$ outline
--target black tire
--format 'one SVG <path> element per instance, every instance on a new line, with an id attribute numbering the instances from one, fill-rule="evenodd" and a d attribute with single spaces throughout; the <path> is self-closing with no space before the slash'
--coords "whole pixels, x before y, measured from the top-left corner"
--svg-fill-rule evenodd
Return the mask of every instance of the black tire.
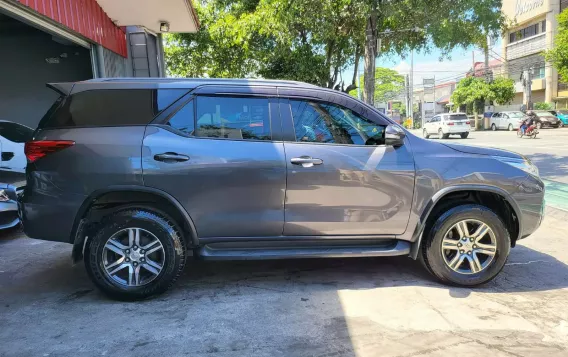
<path id="1" fill-rule="evenodd" d="M 561 121 L 560 120 L 559 127 L 559 128 L 563 128 L 564 127 L 564 123 Z"/>
<path id="2" fill-rule="evenodd" d="M 496 125 L 493 123 L 491 126 L 491 130 L 494 131 L 498 130 L 497 129 Z"/>
<path id="3" fill-rule="evenodd" d="M 455 207 L 447 211 L 438 218 L 429 231 L 425 233 L 421 248 L 421 259 L 431 273 L 443 283 L 461 286 L 473 286 L 485 283 L 495 278 L 505 265 L 509 254 L 511 245 L 509 233 L 500 218 L 492 211 L 488 208 L 484 206 L 473 204 L 468 204 Z M 478 220 L 488 225 L 493 231 L 495 235 L 497 248 L 496 253 L 493 259 L 486 268 L 477 273 L 471 274 L 463 274 L 455 271 L 448 267 L 444 260 L 441 247 L 444 236 L 451 227 L 458 222 L 465 219 L 473 219 Z"/>
<path id="4" fill-rule="evenodd" d="M 508 129 L 508 131 L 513 131 L 514 129 L 512 124 L 509 124 Z"/>
<path id="5" fill-rule="evenodd" d="M 542 127 L 542 122 L 541 124 L 540 122 L 536 124 L 536 128 L 540 130 Z"/>
<path id="6" fill-rule="evenodd" d="M 441 139 L 442 139 L 444 135 L 442 130 L 441 127 L 438 131 L 438 138 Z"/>
<path id="7" fill-rule="evenodd" d="M 423 132 L 423 137 L 427 139 L 429 138 L 429 135 L 426 129 L 424 127 Z"/>
<path id="8" fill-rule="evenodd" d="M 443 134 L 442 137 L 442 139 L 448 139 L 450 135 L 451 134 Z"/>
<path id="9" fill-rule="evenodd" d="M 460 135 L 462 139 L 466 139 L 468 137 L 469 133 L 470 132 L 465 132 L 467 133 L 461 133 Z"/>
<path id="10" fill-rule="evenodd" d="M 110 297 L 119 300 L 128 301 L 144 299 L 164 292 L 172 286 L 183 270 L 186 260 L 186 247 L 179 226 L 169 217 L 163 213 L 145 208 L 129 208 L 106 216 L 102 221 L 98 230 L 87 243 L 85 255 L 85 266 L 88 274 L 97 287 Z M 121 230 L 130 227 L 141 228 L 153 234 L 162 244 L 164 253 L 164 263 L 161 271 L 154 279 L 145 285 L 137 286 L 127 286 L 114 281 L 106 272 L 103 265 L 103 253 L 106 242 L 112 235 Z"/>

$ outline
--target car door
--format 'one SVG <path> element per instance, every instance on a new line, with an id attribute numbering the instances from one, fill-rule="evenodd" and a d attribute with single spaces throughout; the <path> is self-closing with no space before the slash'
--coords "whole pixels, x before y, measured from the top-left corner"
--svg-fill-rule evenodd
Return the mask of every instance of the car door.
<path id="1" fill-rule="evenodd" d="M 500 124 L 500 128 L 503 129 L 507 129 L 509 124 L 509 117 L 507 114 L 503 113 L 501 115 L 500 121 L 499 119 Z"/>
<path id="2" fill-rule="evenodd" d="M 200 238 L 270 236 L 282 236 L 284 220 L 284 202 L 286 182 L 286 166 L 276 94 L 276 89 L 271 87 L 250 87 L 204 86 L 179 100 L 176 107 L 168 110 L 147 128 L 143 142 L 142 155 L 143 176 L 145 185 L 162 190 L 170 194 L 182 204 L 192 219 Z"/>
<path id="3" fill-rule="evenodd" d="M 281 107 L 287 170 L 287 181 L 284 234 L 288 236 L 369 235 L 388 235 L 401 234 L 405 231 L 410 212 L 414 186 L 414 161 L 408 144 L 397 148 L 384 145 L 384 131 L 389 121 L 374 111 L 351 98 L 326 92 L 319 94 L 315 91 L 305 93 L 297 91 L 285 92 L 278 90 L 282 98 Z"/>
<path id="4" fill-rule="evenodd" d="M 435 116 L 431 118 L 429 122 L 427 122 L 428 127 L 427 128 L 428 133 L 433 134 L 437 134 L 438 130 L 437 124 L 438 116 Z"/>
<path id="5" fill-rule="evenodd" d="M 500 128 L 501 122 L 500 124 L 500 119 L 501 113 L 493 113 L 490 119 L 490 127 L 493 125 L 495 125 L 496 128 Z"/>

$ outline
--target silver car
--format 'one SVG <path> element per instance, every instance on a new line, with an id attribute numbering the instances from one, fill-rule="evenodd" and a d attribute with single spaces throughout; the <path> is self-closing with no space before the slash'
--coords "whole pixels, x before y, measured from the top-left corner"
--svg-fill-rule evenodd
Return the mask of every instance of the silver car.
<path id="1" fill-rule="evenodd" d="M 490 119 L 490 127 L 492 131 L 501 130 L 510 130 L 508 131 L 518 130 L 522 123 L 528 118 L 523 112 L 519 111 L 507 111 L 503 112 L 499 112 L 493 113 Z"/>
<path id="2" fill-rule="evenodd" d="M 61 95 L 41 121 L 32 141 L 25 144 L 27 184 L 18 204 L 26 235 L 34 238 L 71 243 L 75 262 L 82 259 L 92 281 L 111 297 L 128 300 L 145 298 L 166 291 L 183 271 L 188 256 L 212 260 L 408 256 L 419 261 L 441 282 L 466 286 L 480 285 L 494 278 L 504 266 L 512 246 L 538 229 L 544 214 L 544 186 L 533 163 L 521 155 L 507 151 L 429 141 L 415 136 L 371 107 L 346 94 L 298 82 L 258 80 L 152 79 L 105 79 L 49 85 Z M 463 133 L 468 133 L 468 121 L 458 117 Z"/>

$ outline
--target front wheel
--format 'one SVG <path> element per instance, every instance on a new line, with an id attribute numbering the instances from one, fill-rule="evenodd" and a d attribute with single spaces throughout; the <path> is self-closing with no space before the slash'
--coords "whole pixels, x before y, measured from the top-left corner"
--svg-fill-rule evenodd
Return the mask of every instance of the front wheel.
<path id="1" fill-rule="evenodd" d="M 493 123 L 491 126 L 491 130 L 494 131 L 498 130 L 497 129 L 496 125 Z"/>
<path id="2" fill-rule="evenodd" d="M 423 132 L 423 137 L 427 139 L 429 138 L 429 135 L 426 129 L 424 127 Z"/>
<path id="3" fill-rule="evenodd" d="M 493 279 L 503 268 L 509 255 L 511 242 L 509 234 L 501 219 L 495 213 L 485 206 L 471 204 L 456 207 L 449 210 L 440 216 L 426 235 L 422 243 L 421 259 L 431 273 L 443 282 L 463 286 L 472 286 L 485 283 Z"/>
<path id="4" fill-rule="evenodd" d="M 164 292 L 173 284 L 184 268 L 186 256 L 184 242 L 179 228 L 171 218 L 162 213 L 155 212 L 149 209 L 142 209 L 132 208 L 116 212 L 104 218 L 98 230 L 87 243 L 85 258 L 86 269 L 93 282 L 105 293 L 111 297 L 120 300 L 140 300 Z"/>

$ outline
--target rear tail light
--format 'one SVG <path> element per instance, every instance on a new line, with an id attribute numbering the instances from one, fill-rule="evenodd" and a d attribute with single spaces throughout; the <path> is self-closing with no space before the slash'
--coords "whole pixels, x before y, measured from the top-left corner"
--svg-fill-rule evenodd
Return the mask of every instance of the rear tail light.
<path id="1" fill-rule="evenodd" d="M 74 145 L 76 143 L 74 141 L 60 140 L 41 140 L 39 141 L 29 141 L 25 143 L 24 151 L 29 163 L 32 163 L 39 159 L 44 157 L 49 154 L 57 152 L 66 148 Z"/>
<path id="2" fill-rule="evenodd" d="M 447 124 L 448 126 L 452 126 L 455 124 L 452 122 L 448 122 Z"/>
<path id="3" fill-rule="evenodd" d="M 470 121 L 466 121 L 465 124 L 470 125 Z"/>

